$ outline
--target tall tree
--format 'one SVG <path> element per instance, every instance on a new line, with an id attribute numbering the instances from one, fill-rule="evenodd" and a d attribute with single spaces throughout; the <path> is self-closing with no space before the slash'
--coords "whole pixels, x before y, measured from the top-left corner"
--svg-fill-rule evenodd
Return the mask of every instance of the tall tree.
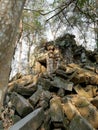
<path id="1" fill-rule="evenodd" d="M 21 14 L 26 0 L 0 0 L 0 105 L 4 104 L 3 103 L 3 98 L 5 91 L 7 88 L 8 81 L 10 70 L 11 63 L 12 59 L 15 46 L 17 30 L 19 23 Z"/>

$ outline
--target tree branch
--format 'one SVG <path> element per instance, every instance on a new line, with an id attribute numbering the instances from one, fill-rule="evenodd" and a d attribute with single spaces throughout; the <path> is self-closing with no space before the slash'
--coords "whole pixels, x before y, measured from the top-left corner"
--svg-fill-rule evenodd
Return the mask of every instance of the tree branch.
<path id="1" fill-rule="evenodd" d="M 44 11 L 42 10 L 35 10 L 24 8 L 24 10 L 31 11 L 32 12 L 36 12 L 42 15 L 47 15 L 55 11 L 61 7 L 58 7 L 54 9 L 45 13 L 41 13 Z M 64 6 L 66 5 L 62 5 L 62 7 Z"/>
<path id="2" fill-rule="evenodd" d="M 76 0 L 70 0 L 68 4 L 67 2 L 64 7 L 59 11 L 48 19 L 47 18 L 46 23 L 48 21 L 59 14 L 72 3 Z M 61 8 L 60 6 L 59 8 Z"/>
<path id="3" fill-rule="evenodd" d="M 77 9 L 83 14 L 87 17 L 89 17 L 94 23 L 94 20 L 90 14 L 85 12 L 84 11 L 80 9 L 78 5 L 76 5 Z"/>

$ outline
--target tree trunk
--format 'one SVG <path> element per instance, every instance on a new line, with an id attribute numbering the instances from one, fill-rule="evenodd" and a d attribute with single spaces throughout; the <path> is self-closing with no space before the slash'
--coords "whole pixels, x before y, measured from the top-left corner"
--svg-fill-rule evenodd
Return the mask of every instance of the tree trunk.
<path id="1" fill-rule="evenodd" d="M 98 50 L 98 17 L 96 19 L 97 19 L 96 24 L 96 38 L 97 48 Z M 98 15 L 98 0 L 96 0 L 96 11 L 97 17 Z"/>
<path id="2" fill-rule="evenodd" d="M 23 8 L 25 3 L 25 0 L 0 0 L 0 105 L 3 105 L 3 96 L 5 92 L 5 91 L 7 88 L 9 76 L 11 63 L 14 51 L 16 39 L 17 30 L 19 23 L 20 18 L 22 11 Z"/>
<path id="3" fill-rule="evenodd" d="M 97 19 L 98 15 L 98 0 L 95 0 L 95 8 L 96 16 L 97 16 L 95 20 L 94 26 L 95 30 L 95 38 L 97 49 L 98 51 L 98 17 Z"/>

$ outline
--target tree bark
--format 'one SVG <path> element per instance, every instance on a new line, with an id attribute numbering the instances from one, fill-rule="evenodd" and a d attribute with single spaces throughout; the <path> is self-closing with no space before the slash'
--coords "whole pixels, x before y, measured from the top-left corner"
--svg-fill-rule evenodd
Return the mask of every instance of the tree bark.
<path id="1" fill-rule="evenodd" d="M 26 0 L 0 0 L 0 105 L 3 105 L 3 98 L 5 91 L 7 88 L 9 76 L 11 63 L 14 51 L 16 39 L 17 30 L 19 23 L 21 14 Z"/>
<path id="2" fill-rule="evenodd" d="M 98 51 L 98 0 L 95 1 L 96 5 L 96 16 L 97 14 L 96 23 L 96 32 L 95 30 L 96 39 L 97 49 Z"/>

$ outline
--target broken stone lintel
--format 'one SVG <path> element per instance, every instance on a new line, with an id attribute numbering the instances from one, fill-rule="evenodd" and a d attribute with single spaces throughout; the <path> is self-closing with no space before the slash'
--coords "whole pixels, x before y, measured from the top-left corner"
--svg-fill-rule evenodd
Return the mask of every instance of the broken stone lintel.
<path id="1" fill-rule="evenodd" d="M 10 128 L 9 130 L 37 130 L 40 126 L 44 120 L 45 114 L 44 116 L 44 112 L 42 108 L 39 108 L 37 109 L 25 117 Z"/>

